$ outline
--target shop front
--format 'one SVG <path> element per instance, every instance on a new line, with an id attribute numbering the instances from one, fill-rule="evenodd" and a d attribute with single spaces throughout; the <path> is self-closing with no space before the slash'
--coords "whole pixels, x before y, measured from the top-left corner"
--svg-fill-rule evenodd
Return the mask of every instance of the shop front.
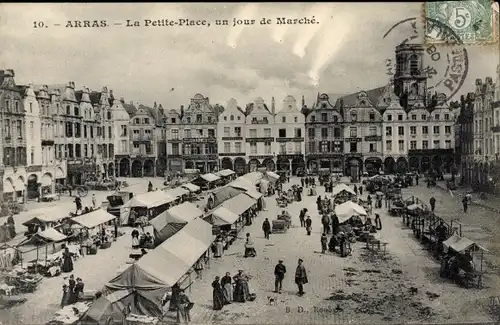
<path id="1" fill-rule="evenodd" d="M 67 161 L 68 165 L 67 175 L 68 174 L 67 180 L 69 185 L 84 185 L 87 180 L 97 179 L 98 171 L 95 158 L 81 158 L 79 159 L 72 159 Z"/>

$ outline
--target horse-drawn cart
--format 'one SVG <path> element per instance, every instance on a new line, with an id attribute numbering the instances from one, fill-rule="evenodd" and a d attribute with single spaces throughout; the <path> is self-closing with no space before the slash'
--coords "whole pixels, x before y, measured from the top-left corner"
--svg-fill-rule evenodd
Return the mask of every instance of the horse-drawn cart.
<path id="1" fill-rule="evenodd" d="M 272 223 L 272 233 L 286 233 L 289 227 L 289 223 L 285 220 L 273 220 Z"/>
<path id="2" fill-rule="evenodd" d="M 87 196 L 88 192 L 87 188 L 83 186 L 79 186 L 73 187 L 61 184 L 56 184 L 55 190 L 58 195 L 65 194 L 67 193 L 69 196 L 73 196 L 73 193 L 76 193 L 76 196 L 80 197 L 84 197 Z"/>

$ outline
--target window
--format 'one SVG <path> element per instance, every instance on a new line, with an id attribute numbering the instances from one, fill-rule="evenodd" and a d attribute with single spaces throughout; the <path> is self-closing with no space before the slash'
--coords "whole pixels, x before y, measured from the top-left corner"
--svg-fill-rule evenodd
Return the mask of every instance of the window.
<path id="1" fill-rule="evenodd" d="M 410 149 L 413 150 L 417 148 L 417 141 L 412 140 L 411 142 L 410 140 Z"/>
<path id="2" fill-rule="evenodd" d="M 269 154 L 273 153 L 271 151 L 271 142 L 265 142 L 264 144 L 265 150 L 265 154 Z"/>
<path id="3" fill-rule="evenodd" d="M 263 122 L 266 124 L 268 124 L 268 118 L 267 117 L 263 117 Z"/>
<path id="4" fill-rule="evenodd" d="M 18 138 L 23 138 L 23 122 L 20 120 L 18 120 L 17 123 L 17 134 Z"/>
<path id="5" fill-rule="evenodd" d="M 234 130 L 235 134 L 237 137 L 241 137 L 241 127 L 235 127 Z"/>
<path id="6" fill-rule="evenodd" d="M 184 136 L 185 138 L 189 138 L 193 137 L 190 135 L 192 135 L 191 133 L 191 129 L 185 129 L 184 132 Z M 135 130 L 134 131 L 135 133 Z"/>
<path id="7" fill-rule="evenodd" d="M 315 116 L 311 116 L 310 121 L 313 123 L 316 121 Z"/>
<path id="8" fill-rule="evenodd" d="M 286 123 L 286 116 L 283 116 L 282 119 L 282 123 Z"/>
<path id="9" fill-rule="evenodd" d="M 321 113 L 321 121 L 323 122 L 327 122 L 327 113 Z"/>
<path id="10" fill-rule="evenodd" d="M 171 118 L 171 124 L 176 124 L 176 118 Z"/>
<path id="11" fill-rule="evenodd" d="M 74 114 L 75 116 L 79 116 L 80 115 L 79 111 L 79 107 L 77 106 L 75 106 L 74 109 Z M 109 112 L 108 114 L 110 114 Z"/>
<path id="12" fill-rule="evenodd" d="M 76 158 L 80 158 L 81 156 L 81 144 L 75 144 L 75 156 Z"/>
<path id="13" fill-rule="evenodd" d="M 342 150 L 342 142 L 338 141 L 334 141 L 333 144 L 334 153 L 335 152 L 341 152 Z"/>
<path id="14" fill-rule="evenodd" d="M 369 129 L 369 136 L 376 136 L 377 134 L 377 127 L 375 126 L 370 126 Z"/>
<path id="15" fill-rule="evenodd" d="M 357 142 L 351 142 L 350 145 L 350 152 L 357 152 Z"/>
<path id="16" fill-rule="evenodd" d="M 433 134 L 439 134 L 440 131 L 440 127 L 438 126 L 433 126 Z"/>
<path id="17" fill-rule="evenodd" d="M 320 144 L 320 152 L 324 152 L 324 153 L 328 152 L 328 143 L 324 141 L 323 140 Z"/>
<path id="18" fill-rule="evenodd" d="M 31 123 L 30 121 L 30 130 L 31 134 L 33 134 L 34 124 L 33 120 Z"/>
<path id="19" fill-rule="evenodd" d="M 110 125 L 108 128 L 108 138 L 112 138 L 112 128 Z"/>
<path id="20" fill-rule="evenodd" d="M 398 146 L 399 152 L 404 152 L 404 140 L 399 140 L 398 142 Z"/>
<path id="21" fill-rule="evenodd" d="M 295 142 L 295 153 L 301 153 L 302 151 L 302 146 L 301 142 Z"/>
<path id="22" fill-rule="evenodd" d="M 127 136 L 127 126 L 125 125 L 121 125 L 121 131 L 120 136 L 122 137 Z"/>
<path id="23" fill-rule="evenodd" d="M 440 141 L 438 140 L 434 140 L 433 143 L 433 149 L 439 149 L 440 147 Z"/>
<path id="24" fill-rule="evenodd" d="M 133 134 L 136 135 L 137 135 L 141 132 L 137 129 L 135 129 L 134 131 L 133 129 Z"/>
<path id="25" fill-rule="evenodd" d="M 398 121 L 402 121 L 403 119 L 403 114 L 398 114 Z"/>
<path id="26" fill-rule="evenodd" d="M 230 135 L 230 127 L 224 127 L 224 137 L 229 137 Z"/>
<path id="27" fill-rule="evenodd" d="M 369 150 L 370 152 L 374 152 L 378 151 L 376 149 L 376 143 L 369 143 Z"/>
<path id="28" fill-rule="evenodd" d="M 353 138 L 357 137 L 357 127 L 350 127 L 350 137 Z"/>
<path id="29" fill-rule="evenodd" d="M 333 122 L 336 123 L 338 122 L 338 117 L 339 116 L 335 115 L 333 117 Z"/>
<path id="30" fill-rule="evenodd" d="M 427 118 L 426 114 L 422 114 L 421 116 L 421 120 L 427 120 Z"/>
<path id="31" fill-rule="evenodd" d="M 30 102 L 29 105 L 29 109 L 30 113 L 33 113 L 33 103 Z M 43 104 L 42 106 L 42 110 L 44 108 Z"/>
<path id="32" fill-rule="evenodd" d="M 302 137 L 301 128 L 295 128 L 294 131 L 294 137 L 296 138 L 300 138 Z"/>
<path id="33" fill-rule="evenodd" d="M 271 137 L 271 129 L 269 128 L 265 128 L 264 131 L 264 137 Z"/>
<path id="34" fill-rule="evenodd" d="M 410 134 L 412 135 L 416 135 L 417 132 L 415 131 L 417 131 L 416 126 L 410 126 Z"/>
<path id="35" fill-rule="evenodd" d="M 387 137 L 388 136 L 392 136 L 392 127 L 388 126 L 387 125 L 385 132 Z"/>
<path id="36" fill-rule="evenodd" d="M 70 105 L 66 105 L 66 115 L 70 115 L 71 114 Z"/>
<path id="37" fill-rule="evenodd" d="M 422 149 L 428 149 L 428 142 L 429 141 L 426 140 L 422 141 Z"/>
<path id="38" fill-rule="evenodd" d="M 340 138 L 341 136 L 341 129 L 337 127 L 336 127 L 332 130 L 334 130 L 334 137 L 336 138 Z"/>
<path id="39" fill-rule="evenodd" d="M 249 132 L 249 137 L 252 138 L 256 138 L 257 136 L 257 130 L 255 129 L 250 129 Z"/>
<path id="40" fill-rule="evenodd" d="M 146 143 L 145 146 L 145 154 L 149 155 L 152 154 L 152 147 L 150 143 Z"/>
<path id="41" fill-rule="evenodd" d="M 445 134 L 447 134 L 447 135 L 451 134 L 451 126 L 445 126 Z"/>
<path id="42" fill-rule="evenodd" d="M 282 154 L 286 154 L 286 143 L 281 142 L 279 146 L 279 153 Z"/>
<path id="43" fill-rule="evenodd" d="M 279 137 L 282 138 L 286 138 L 286 129 L 279 129 Z"/>
<path id="44" fill-rule="evenodd" d="M 127 140 L 121 140 L 120 143 L 120 152 L 122 153 L 126 153 L 128 151 L 127 148 Z"/>
<path id="45" fill-rule="evenodd" d="M 312 139 L 316 138 L 315 137 L 315 129 L 313 128 L 309 128 L 308 131 L 308 137 Z"/>
<path id="46" fill-rule="evenodd" d="M 328 128 L 322 128 L 321 131 L 321 138 L 324 139 L 328 138 Z"/>
<path id="47" fill-rule="evenodd" d="M 134 124 L 140 124 L 140 119 L 139 118 L 135 118 L 134 120 Z"/>
<path id="48" fill-rule="evenodd" d="M 242 153 L 242 146 L 241 142 L 235 142 L 235 152 L 238 153 Z"/>
<path id="49" fill-rule="evenodd" d="M 202 116 L 201 114 L 197 114 L 196 117 L 196 123 L 202 123 Z"/>
<path id="50" fill-rule="evenodd" d="M 234 115 L 230 115 L 230 120 L 233 121 L 234 121 Z"/>
<path id="51" fill-rule="evenodd" d="M 90 138 L 93 138 L 94 136 L 94 129 L 91 125 L 90 130 Z M 62 126 L 61 127 L 62 129 Z"/>
<path id="52" fill-rule="evenodd" d="M 224 152 L 226 153 L 230 153 L 231 151 L 231 143 L 229 142 L 224 142 Z"/>
<path id="53" fill-rule="evenodd" d="M 250 153 L 254 155 L 257 154 L 257 144 L 255 143 L 250 143 Z"/>
<path id="54" fill-rule="evenodd" d="M 357 120 L 357 114 L 353 113 L 351 113 L 350 117 L 351 115 L 351 120 L 352 122 L 356 122 Z"/>
<path id="55" fill-rule="evenodd" d="M 298 123 L 298 118 L 296 115 L 294 118 L 294 122 L 297 123 Z"/>
<path id="56" fill-rule="evenodd" d="M 398 128 L 398 134 L 399 136 L 403 136 L 404 134 L 404 127 L 400 126 Z"/>
<path id="57" fill-rule="evenodd" d="M 416 120 L 417 119 L 417 115 L 416 114 L 412 114 L 411 117 L 412 120 Z"/>
<path id="58" fill-rule="evenodd" d="M 34 163 L 35 159 L 35 148 L 33 147 L 31 147 L 30 156 L 30 164 L 33 165 L 34 165 L 35 161 Z"/>
<path id="59" fill-rule="evenodd" d="M 191 117 L 188 116 L 186 119 L 187 124 L 191 124 Z"/>
<path id="60" fill-rule="evenodd" d="M 449 114 L 444 114 L 444 120 L 449 120 L 450 116 Z M 497 113 L 498 115 L 498 112 Z"/>
<path id="61" fill-rule="evenodd" d="M 439 120 L 440 118 L 440 114 L 435 114 L 435 120 Z"/>
<path id="62" fill-rule="evenodd" d="M 392 115 L 390 114 L 387 115 L 387 120 L 390 121 L 392 121 Z"/>
<path id="63" fill-rule="evenodd" d="M 197 136 L 199 137 L 203 137 L 203 129 L 197 129 Z"/>
<path id="64" fill-rule="evenodd" d="M 370 121 L 374 121 L 375 119 L 375 114 L 372 112 L 370 112 L 369 115 L 369 119 Z"/>
<path id="65" fill-rule="evenodd" d="M 447 149 L 451 149 L 451 140 L 445 140 L 445 148 Z"/>
<path id="66" fill-rule="evenodd" d="M 428 133 L 428 126 L 422 126 L 422 134 L 427 135 Z"/>

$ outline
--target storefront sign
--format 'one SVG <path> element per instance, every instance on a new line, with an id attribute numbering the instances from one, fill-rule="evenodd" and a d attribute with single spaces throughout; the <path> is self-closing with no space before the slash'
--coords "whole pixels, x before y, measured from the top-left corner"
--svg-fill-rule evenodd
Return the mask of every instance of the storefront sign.
<path id="1" fill-rule="evenodd" d="M 365 139 L 365 141 L 381 141 L 382 139 L 382 137 L 380 136 L 366 136 Z"/>
<path id="2" fill-rule="evenodd" d="M 256 137 L 254 138 L 246 138 L 246 142 L 274 142 L 275 140 L 275 138 L 271 137 Z"/>
<path id="3" fill-rule="evenodd" d="M 362 140 L 362 138 L 345 138 L 345 141 L 348 142 L 361 142 Z"/>
<path id="4" fill-rule="evenodd" d="M 69 160 L 66 162 L 70 165 L 80 165 L 84 162 L 83 161 L 79 159 L 77 160 Z"/>
<path id="5" fill-rule="evenodd" d="M 239 156 L 245 156 L 245 153 L 219 153 L 219 157 L 224 157 Z"/>
<path id="6" fill-rule="evenodd" d="M 28 173 L 33 172 L 41 172 L 42 170 L 42 166 L 30 166 L 26 167 L 26 169 L 27 174 Z"/>
<path id="7" fill-rule="evenodd" d="M 276 138 L 276 142 L 300 142 L 304 141 L 304 138 L 302 137 L 293 137 L 291 138 Z"/>
<path id="8" fill-rule="evenodd" d="M 208 155 L 196 155 L 190 154 L 192 155 L 184 155 L 184 159 L 201 160 L 217 160 L 217 155 L 212 155 L 214 154 Z"/>
<path id="9" fill-rule="evenodd" d="M 300 154 L 279 154 L 278 156 L 277 154 L 277 159 L 280 160 L 300 160 L 304 158 L 304 156 Z"/>
<path id="10" fill-rule="evenodd" d="M 243 137 L 222 137 L 221 139 L 224 141 L 232 141 L 243 140 Z"/>
<path id="11" fill-rule="evenodd" d="M 271 159 L 274 157 L 271 155 L 250 155 L 249 158 L 252 159 Z"/>
<path id="12" fill-rule="evenodd" d="M 217 142 L 216 141 L 218 140 L 214 137 L 201 137 L 197 138 L 185 138 L 184 137 L 183 142 L 196 143 Z"/>
<path id="13" fill-rule="evenodd" d="M 262 118 L 264 119 L 259 119 L 253 118 L 251 122 L 251 124 L 269 124 L 267 117 L 266 119 Z"/>
<path id="14" fill-rule="evenodd" d="M 319 158 L 339 158 L 343 156 L 343 154 L 341 153 L 317 153 L 315 154 L 310 154 L 306 156 L 309 158 L 314 158 L 312 159 Z"/>

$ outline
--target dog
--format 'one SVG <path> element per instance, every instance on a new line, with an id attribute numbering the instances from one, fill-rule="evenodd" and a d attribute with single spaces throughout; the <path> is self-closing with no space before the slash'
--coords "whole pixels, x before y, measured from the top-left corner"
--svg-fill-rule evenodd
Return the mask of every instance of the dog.
<path id="1" fill-rule="evenodd" d="M 267 296 L 269 297 L 267 297 L 268 303 L 268 305 L 272 306 L 276 305 L 276 301 L 274 297 Z"/>

